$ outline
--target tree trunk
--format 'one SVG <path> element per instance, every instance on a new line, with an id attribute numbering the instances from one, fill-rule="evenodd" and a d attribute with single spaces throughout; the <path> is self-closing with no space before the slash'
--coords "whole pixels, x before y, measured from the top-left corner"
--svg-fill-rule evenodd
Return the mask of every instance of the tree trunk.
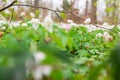
<path id="1" fill-rule="evenodd" d="M 113 16 L 114 22 L 113 20 L 113 24 L 117 25 L 118 21 L 118 16 L 119 12 L 117 12 L 118 10 L 118 6 L 117 1 L 119 0 L 114 0 L 113 5 L 114 8 L 112 18 Z"/>
<path id="2" fill-rule="evenodd" d="M 92 0 L 91 13 L 91 22 L 92 24 L 96 24 L 97 22 L 97 15 L 96 17 L 97 5 L 96 4 L 97 0 Z"/>
<path id="3" fill-rule="evenodd" d="M 39 0 L 35 0 L 34 3 L 35 6 L 39 6 Z"/>
<path id="4" fill-rule="evenodd" d="M 86 4 L 85 13 L 85 18 L 88 14 L 88 0 L 86 0 Z"/>

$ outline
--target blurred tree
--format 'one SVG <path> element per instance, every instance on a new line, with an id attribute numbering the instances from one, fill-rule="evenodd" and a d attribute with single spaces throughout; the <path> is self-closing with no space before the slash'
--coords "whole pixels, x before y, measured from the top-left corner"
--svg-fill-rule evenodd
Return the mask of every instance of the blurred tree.
<path id="1" fill-rule="evenodd" d="M 86 0 L 86 4 L 85 11 L 85 16 L 89 15 L 88 14 L 88 0 Z"/>
<path id="2" fill-rule="evenodd" d="M 97 9 L 97 0 L 92 0 L 91 9 L 91 23 L 96 24 L 97 22 L 97 17 L 96 13 Z"/>
<path id="3" fill-rule="evenodd" d="M 75 15 L 68 14 L 67 13 L 65 14 L 66 18 L 66 20 L 69 19 L 73 20 L 75 23 L 80 23 L 84 21 L 79 18 L 80 17 L 74 16 L 77 15 L 79 15 L 79 9 L 74 7 L 75 3 L 79 1 L 75 0 L 71 0 L 71 2 L 66 1 L 68 0 L 63 0 L 63 4 L 62 8 L 63 6 L 63 11 L 72 11 L 73 14 L 76 14 Z"/>
<path id="4" fill-rule="evenodd" d="M 34 4 L 35 6 L 39 6 L 39 0 L 34 0 Z"/>
<path id="5" fill-rule="evenodd" d="M 107 0 L 106 3 L 107 9 L 106 7 L 107 18 L 106 19 L 109 23 L 114 24 L 118 24 L 119 22 L 119 6 L 120 8 L 119 3 L 120 0 Z M 111 19 L 112 19 L 112 20 L 111 21 Z"/>

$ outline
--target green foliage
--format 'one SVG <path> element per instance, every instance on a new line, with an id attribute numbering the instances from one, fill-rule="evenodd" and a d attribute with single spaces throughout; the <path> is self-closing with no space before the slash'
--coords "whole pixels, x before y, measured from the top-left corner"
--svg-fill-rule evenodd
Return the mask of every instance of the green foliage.
<path id="1" fill-rule="evenodd" d="M 111 63 L 112 63 L 113 71 L 113 79 L 115 80 L 120 79 L 120 68 L 119 70 L 120 66 L 120 58 L 119 60 L 120 54 L 120 45 L 118 44 L 112 52 L 110 59 Z"/>
<path id="2" fill-rule="evenodd" d="M 60 16 L 64 19 L 66 19 L 67 18 L 65 13 L 61 13 Z"/>
<path id="3" fill-rule="evenodd" d="M 109 54 L 114 46 L 116 45 L 119 38 L 119 28 L 117 27 L 113 28 L 109 33 L 115 38 L 113 40 L 109 42 L 105 42 L 102 37 L 100 38 L 96 38 L 96 34 L 100 33 L 103 34 L 104 30 L 97 30 L 90 32 L 83 26 L 76 27 L 72 27 L 68 32 L 64 29 L 58 28 L 58 26 L 54 26 L 53 32 L 51 33 L 46 30 L 42 25 L 39 25 L 39 28 L 36 30 L 32 28 L 32 24 L 26 24 L 29 26 L 23 26 L 21 25 L 17 27 L 8 28 L 7 31 L 11 32 L 9 33 L 5 33 L 0 39 L 1 39 L 0 44 L 0 77 L 1 75 L 0 80 L 9 80 L 7 79 L 14 80 L 23 80 L 26 78 L 25 73 L 26 68 L 25 65 L 27 60 L 29 59 L 33 59 L 34 52 L 39 51 L 41 51 L 45 53 L 46 57 L 41 63 L 41 65 L 50 65 L 54 68 L 53 69 L 49 77 L 52 80 L 63 80 L 61 79 L 70 80 L 97 80 L 99 76 L 100 77 L 105 80 L 107 80 L 111 79 L 110 74 L 106 73 L 107 77 L 102 74 L 101 70 L 105 69 L 103 70 L 106 72 L 109 72 L 109 66 L 108 66 L 110 63 L 109 58 Z M 14 77 L 15 75 L 19 77 Z M 114 60 L 116 59 L 111 58 Z M 111 68 L 110 71 L 112 71 Z"/>
<path id="4" fill-rule="evenodd" d="M 40 10 L 35 10 L 35 13 L 36 17 L 39 17 L 40 13 Z"/>

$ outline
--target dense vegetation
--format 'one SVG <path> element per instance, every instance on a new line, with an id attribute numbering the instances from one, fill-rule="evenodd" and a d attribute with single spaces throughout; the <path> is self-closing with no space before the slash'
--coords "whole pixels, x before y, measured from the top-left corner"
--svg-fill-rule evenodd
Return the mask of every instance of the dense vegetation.
<path id="1" fill-rule="evenodd" d="M 57 7 L 55 1 L 57 0 L 17 0 L 12 1 L 8 0 L 0 0 L 0 7 L 0 80 L 120 80 L 120 47 L 119 40 L 120 36 L 119 13 L 119 0 L 82 0 L 67 0 L 60 0 L 64 3 L 60 3 Z M 85 4 L 80 8 L 80 2 Z M 54 7 L 53 3 L 56 5 Z M 84 10 L 82 11 L 82 7 Z M 100 18 L 101 15 L 101 20 Z"/>
<path id="2" fill-rule="evenodd" d="M 86 27 L 82 26 L 76 26 L 70 27 L 72 28 L 68 30 L 60 28 L 59 28 L 57 24 L 53 25 L 53 32 L 49 32 L 49 31 L 45 29 L 45 27 L 40 24 L 38 28 L 34 29 L 33 25 L 27 21 L 25 26 L 24 23 L 19 24 L 19 26 L 14 26 L 7 28 L 7 32 L 0 32 L 0 80 L 34 80 L 35 77 L 34 72 L 37 66 L 44 66 L 49 65 L 51 68 L 50 74 L 42 72 L 37 75 L 43 75 L 41 80 L 94 80 L 119 80 L 119 71 L 118 71 L 118 73 L 114 78 L 114 76 L 117 72 L 114 72 L 119 69 L 119 53 L 120 51 L 116 51 L 117 49 L 115 50 L 116 54 L 112 54 L 112 58 L 111 55 L 110 57 L 111 51 L 117 44 L 119 37 L 119 30 L 120 32 L 119 26 L 115 26 L 113 29 L 107 30 L 98 29 L 93 31 L 89 32 Z M 112 39 L 106 41 L 103 34 L 105 33 L 105 32 L 111 35 Z M 36 53 L 37 51 L 42 57 L 39 58 L 41 59 L 36 59 L 35 55 Z M 8 24 L 0 24 L 3 26 L 1 30 L 5 28 L 3 27 L 8 27 Z M 30 72 L 26 74 L 27 69 Z M 111 65 L 114 64 L 114 66 Z"/>

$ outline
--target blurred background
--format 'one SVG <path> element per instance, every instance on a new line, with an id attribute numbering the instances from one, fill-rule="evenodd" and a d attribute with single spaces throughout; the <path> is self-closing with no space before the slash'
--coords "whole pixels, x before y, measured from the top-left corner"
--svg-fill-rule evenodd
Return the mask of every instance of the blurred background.
<path id="1" fill-rule="evenodd" d="M 100 24 L 104 22 L 107 22 L 111 24 L 116 24 L 120 23 L 120 17 L 119 13 L 120 9 L 120 0 L 19 0 L 17 1 L 21 3 L 22 4 L 29 4 L 31 5 L 44 7 L 56 10 L 65 11 L 71 11 L 75 14 L 81 17 L 82 19 L 79 18 L 73 15 L 71 15 L 67 13 L 59 13 L 60 16 L 66 20 L 70 19 L 74 21 L 76 23 L 83 23 L 83 20 L 83 19 L 89 18 L 87 17 L 91 18 L 92 23 L 100 23 Z M 34 13 L 36 18 L 44 19 L 47 15 L 48 16 L 54 20 L 58 22 L 59 22 L 63 21 L 59 19 L 55 14 L 55 13 L 52 12 L 44 9 L 35 9 L 27 7 L 15 7 L 16 15 L 18 16 L 16 16 L 18 20 L 23 18 L 21 16 L 23 13 L 24 12 L 27 16 L 25 16 L 30 18 L 29 14 L 30 15 L 32 15 L 32 13 Z M 11 3 L 14 0 L 0 0 L 0 8 L 4 7 L 7 4 Z M 6 13 L 9 13 L 9 10 L 6 10 Z M 21 12 L 21 15 L 20 14 Z"/>

